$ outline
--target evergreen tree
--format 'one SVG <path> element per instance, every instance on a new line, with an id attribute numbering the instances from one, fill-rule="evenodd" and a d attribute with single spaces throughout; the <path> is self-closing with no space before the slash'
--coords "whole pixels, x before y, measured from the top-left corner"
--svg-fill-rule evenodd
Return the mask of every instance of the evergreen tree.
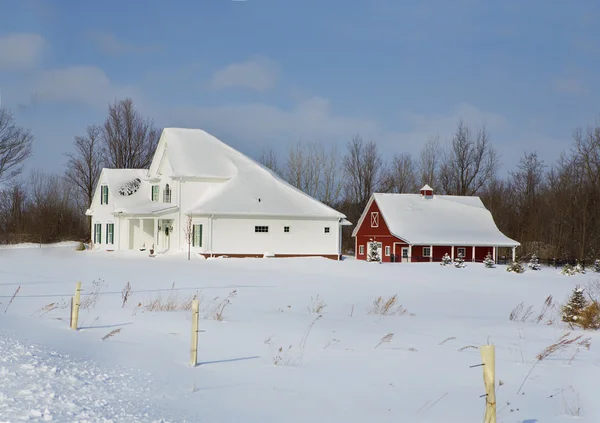
<path id="1" fill-rule="evenodd" d="M 380 258 L 378 247 L 378 243 L 376 242 L 370 242 L 369 247 L 369 251 L 368 255 L 367 260 L 371 262 L 380 262 L 381 260 L 381 256 Z"/>
<path id="2" fill-rule="evenodd" d="M 578 261 L 576 265 L 575 270 L 578 273 L 584 274 L 586 273 L 584 265 L 580 264 L 582 263 Z"/>
<path id="3" fill-rule="evenodd" d="M 462 254 L 459 254 L 457 258 L 456 258 L 454 263 L 455 267 L 460 268 L 464 268 L 465 266 L 465 265 Z"/>
<path id="4" fill-rule="evenodd" d="M 562 320 L 565 322 L 572 323 L 577 321 L 588 304 L 588 303 L 583 294 L 584 289 L 577 286 L 573 291 L 569 300 L 567 304 L 562 307 Z"/>
<path id="5" fill-rule="evenodd" d="M 569 276 L 572 276 L 576 274 L 577 273 L 575 267 L 568 263 L 566 263 L 561 271 L 561 274 Z"/>
<path id="6" fill-rule="evenodd" d="M 596 259 L 594 263 L 594 272 L 600 273 L 600 259 Z"/>
<path id="7" fill-rule="evenodd" d="M 539 263 L 539 259 L 538 259 L 537 255 L 533 254 L 528 265 L 528 267 L 532 270 L 541 270 L 541 267 Z"/>
<path id="8" fill-rule="evenodd" d="M 488 253 L 485 258 L 483 262 L 486 268 L 493 268 L 495 267 L 495 263 L 490 253 Z"/>
<path id="9" fill-rule="evenodd" d="M 519 273 L 523 273 L 524 271 L 524 269 L 522 265 L 519 260 L 520 259 L 517 259 L 507 266 L 506 270 L 509 272 Z"/>
<path id="10" fill-rule="evenodd" d="M 449 254 L 446 253 L 442 258 L 442 262 L 439 264 L 445 266 L 452 264 L 452 260 Z"/>

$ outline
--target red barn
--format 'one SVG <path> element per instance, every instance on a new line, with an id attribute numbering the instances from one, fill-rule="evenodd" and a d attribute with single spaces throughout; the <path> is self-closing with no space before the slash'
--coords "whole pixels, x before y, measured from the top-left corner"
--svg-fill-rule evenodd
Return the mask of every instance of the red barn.
<path id="1" fill-rule="evenodd" d="M 505 236 L 497 227 L 490 212 L 485 207 L 478 196 L 469 196 L 434 195 L 433 189 L 426 184 L 418 194 L 394 194 L 376 193 L 372 195 L 352 235 L 355 239 L 355 257 L 366 261 L 370 242 L 378 242 L 380 260 L 387 262 L 406 262 L 439 261 L 447 254 L 454 258 L 461 254 L 464 260 L 482 262 L 489 252 L 496 261 L 498 247 L 512 247 L 514 261 L 516 248 L 520 243 Z"/>

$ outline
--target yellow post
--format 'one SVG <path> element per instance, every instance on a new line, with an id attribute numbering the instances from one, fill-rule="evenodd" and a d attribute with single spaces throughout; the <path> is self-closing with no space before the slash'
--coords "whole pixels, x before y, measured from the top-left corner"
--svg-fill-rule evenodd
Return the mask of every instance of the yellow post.
<path id="1" fill-rule="evenodd" d="M 480 350 L 483 366 L 483 376 L 486 394 L 486 408 L 485 412 L 484 423 L 496 423 L 496 408 L 495 385 L 495 347 L 491 345 L 481 346 Z"/>
<path id="2" fill-rule="evenodd" d="M 199 302 L 197 298 L 192 301 L 192 334 L 191 357 L 191 365 L 195 367 L 197 364 L 198 339 L 199 314 Z"/>
<path id="3" fill-rule="evenodd" d="M 71 327 L 73 330 L 77 330 L 78 324 L 78 319 L 80 303 L 81 282 L 77 282 L 76 285 L 75 295 L 73 299 L 72 315 L 71 322 Z"/>

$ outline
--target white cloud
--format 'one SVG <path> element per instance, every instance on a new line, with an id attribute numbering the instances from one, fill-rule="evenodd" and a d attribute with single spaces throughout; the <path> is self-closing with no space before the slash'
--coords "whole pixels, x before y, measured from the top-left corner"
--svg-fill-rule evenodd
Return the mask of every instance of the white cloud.
<path id="1" fill-rule="evenodd" d="M 92 106 L 103 107 L 118 98 L 134 94 L 134 89 L 130 87 L 124 87 L 113 84 L 103 70 L 94 66 L 73 66 L 65 68 L 40 72 L 34 83 L 32 96 L 35 100 L 45 102 L 65 102 L 80 103 Z"/>
<path id="2" fill-rule="evenodd" d="M 137 45 L 119 40 L 115 34 L 101 31 L 89 31 L 87 34 L 88 38 L 94 43 L 99 50 L 108 55 L 118 55 L 138 53 L 149 53 L 161 50 L 159 46 L 145 45 Z"/>
<path id="3" fill-rule="evenodd" d="M 274 61 L 266 57 L 260 56 L 244 62 L 235 63 L 217 71 L 213 75 L 211 83 L 212 87 L 216 89 L 221 89 L 231 87 L 241 87 L 259 91 L 264 91 L 274 87 L 277 83 L 279 75 L 280 69 L 279 65 Z"/>
<path id="4" fill-rule="evenodd" d="M 41 35 L 32 33 L 15 33 L 2 36 L 0 36 L 0 69 L 11 70 L 19 70 L 35 68 L 41 60 L 44 51 L 47 45 L 46 41 Z"/>

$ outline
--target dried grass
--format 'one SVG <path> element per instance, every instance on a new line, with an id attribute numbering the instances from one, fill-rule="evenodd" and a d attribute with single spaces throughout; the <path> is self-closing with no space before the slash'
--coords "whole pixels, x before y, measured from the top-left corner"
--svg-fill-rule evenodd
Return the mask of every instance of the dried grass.
<path id="1" fill-rule="evenodd" d="M 389 344 L 392 340 L 394 335 L 395 334 L 390 332 L 383 337 L 382 337 L 378 343 L 374 348 L 375 349 L 377 348 L 384 343 L 388 343 Z"/>
<path id="2" fill-rule="evenodd" d="M 368 313 L 378 315 L 384 316 L 399 315 L 405 315 L 408 311 L 400 305 L 396 305 L 397 303 L 397 294 L 396 294 L 386 299 L 381 296 L 377 297 L 373 302 L 371 308 L 368 309 Z"/>
<path id="3" fill-rule="evenodd" d="M 549 325 L 555 322 L 553 318 L 546 319 L 550 312 L 556 308 L 551 294 L 545 300 L 539 311 L 536 314 L 534 307 L 530 305 L 527 307 L 523 301 L 513 308 L 509 315 L 509 320 L 511 321 L 524 323 L 529 322 L 538 324 L 543 321 Z M 535 317 L 531 317 L 535 314 Z"/>
<path id="4" fill-rule="evenodd" d="M 92 283 L 92 289 L 89 294 L 82 296 L 80 302 L 80 306 L 79 304 L 80 309 L 87 309 L 94 308 L 97 304 L 101 295 L 101 282 L 105 282 L 101 280 L 94 280 Z"/>
<path id="5" fill-rule="evenodd" d="M 106 335 L 101 338 L 102 340 L 103 341 L 104 341 L 109 338 L 121 332 L 122 329 L 120 328 L 113 330 Z"/>
<path id="6" fill-rule="evenodd" d="M 304 355 L 308 338 L 312 328 L 317 321 L 322 318 L 322 315 L 318 315 L 309 325 L 303 335 L 296 350 L 294 350 L 292 344 L 285 348 L 282 346 L 276 349 L 276 352 L 272 353 L 272 360 L 274 365 L 281 366 L 302 367 Z M 273 335 L 263 342 L 268 345 L 272 350 L 273 346 L 272 341 Z"/>
<path id="7" fill-rule="evenodd" d="M 307 306 L 307 309 L 309 313 L 317 314 L 321 314 L 327 306 L 325 302 L 321 299 L 319 298 L 319 294 L 317 294 L 315 298 L 311 296 L 311 304 Z"/>
<path id="8" fill-rule="evenodd" d="M 122 308 L 124 308 L 128 300 L 132 293 L 132 289 L 130 284 L 128 281 L 121 293 L 122 297 Z"/>
<path id="9" fill-rule="evenodd" d="M 438 344 L 438 345 L 442 345 L 451 340 L 455 340 L 457 338 L 455 337 L 450 337 L 443 340 L 443 341 Z"/>
<path id="10" fill-rule="evenodd" d="M 213 319 L 211 320 L 223 321 L 225 317 L 224 318 L 224 313 L 227 306 L 231 303 L 231 299 L 237 296 L 237 290 L 234 290 L 229 293 L 227 297 L 218 302 L 220 297 L 215 297 L 204 309 L 204 319 L 206 320 Z M 199 300 L 202 308 L 203 297 L 200 297 Z"/>
<path id="11" fill-rule="evenodd" d="M 19 292 L 21 288 L 21 286 L 19 285 L 11 298 L 5 309 L 4 314 L 5 314 L 15 298 Z"/>

